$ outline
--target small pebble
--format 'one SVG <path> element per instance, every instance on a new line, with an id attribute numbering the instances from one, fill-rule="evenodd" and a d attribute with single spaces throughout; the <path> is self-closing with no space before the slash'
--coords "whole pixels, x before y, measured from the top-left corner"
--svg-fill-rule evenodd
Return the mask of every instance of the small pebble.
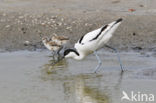
<path id="1" fill-rule="evenodd" d="M 26 46 L 30 45 L 31 44 L 30 41 L 25 41 L 24 44 Z"/>
<path id="2" fill-rule="evenodd" d="M 64 18 L 61 18 L 61 21 L 64 21 Z"/>
<path id="3" fill-rule="evenodd" d="M 41 25 L 45 26 L 45 23 L 41 23 Z"/>
<path id="4" fill-rule="evenodd" d="M 52 23 L 55 23 L 55 21 L 52 21 Z"/>
<path id="5" fill-rule="evenodd" d="M 63 24 L 60 22 L 57 24 L 60 26 Z"/>
<path id="6" fill-rule="evenodd" d="M 77 22 L 75 21 L 71 22 L 74 24 Z"/>
<path id="7" fill-rule="evenodd" d="M 19 19 L 23 19 L 25 17 L 23 16 L 19 16 Z"/>
<path id="8" fill-rule="evenodd" d="M 47 24 L 51 24 L 51 22 L 47 22 Z"/>
<path id="9" fill-rule="evenodd" d="M 133 12 L 137 10 L 134 9 L 128 9 L 129 12 Z"/>
<path id="10" fill-rule="evenodd" d="M 65 26 L 68 24 L 64 23 L 64 27 Z"/>
<path id="11" fill-rule="evenodd" d="M 140 7 L 144 7 L 144 5 L 139 5 Z"/>
<path id="12" fill-rule="evenodd" d="M 88 26 L 90 24 L 86 23 L 85 22 L 85 26 Z"/>
<path id="13" fill-rule="evenodd" d="M 6 14 L 4 13 L 1 15 L 6 16 Z"/>
<path id="14" fill-rule="evenodd" d="M 112 1 L 112 3 L 115 3 L 113 4 L 118 3 L 121 1 L 115 0 L 117 1 Z"/>
<path id="15" fill-rule="evenodd" d="M 65 28 L 68 29 L 68 30 L 72 28 L 73 27 L 71 27 L 69 26 Z"/>
<path id="16" fill-rule="evenodd" d="M 8 28 L 11 27 L 9 26 L 11 25 L 8 25 L 4 27 Z"/>

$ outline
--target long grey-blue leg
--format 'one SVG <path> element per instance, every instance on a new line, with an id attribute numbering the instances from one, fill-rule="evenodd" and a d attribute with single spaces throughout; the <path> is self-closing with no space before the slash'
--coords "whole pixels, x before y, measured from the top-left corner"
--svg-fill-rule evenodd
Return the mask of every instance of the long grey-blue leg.
<path id="1" fill-rule="evenodd" d="M 102 63 L 100 57 L 98 56 L 96 51 L 94 51 L 94 55 L 95 55 L 98 61 L 98 65 L 96 67 L 94 71 L 96 74 L 97 71 L 100 67 Z"/>
<path id="2" fill-rule="evenodd" d="M 55 51 L 52 51 L 52 57 L 54 61 L 55 59 Z"/>
<path id="3" fill-rule="evenodd" d="M 63 47 L 62 45 L 57 51 L 57 55 L 60 55 L 60 51 L 64 48 Z"/>
<path id="4" fill-rule="evenodd" d="M 117 57 L 120 64 L 121 70 L 123 73 L 124 69 L 123 71 L 123 66 L 119 55 L 117 49 L 114 48 L 108 45 L 105 45 L 105 47 L 107 47 L 113 50 L 117 53 Z"/>
<path id="5" fill-rule="evenodd" d="M 61 46 L 57 52 L 57 61 L 61 60 L 60 59 L 60 55 L 61 57 L 60 52 L 63 48 L 63 46 Z"/>

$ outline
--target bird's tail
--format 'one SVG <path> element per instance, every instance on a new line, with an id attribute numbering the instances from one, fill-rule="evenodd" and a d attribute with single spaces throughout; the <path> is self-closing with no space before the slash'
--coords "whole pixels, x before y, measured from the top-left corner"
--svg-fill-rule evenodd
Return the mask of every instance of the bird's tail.
<path id="1" fill-rule="evenodd" d="M 103 43 L 105 44 L 106 43 L 109 41 L 113 34 L 121 23 L 122 21 L 122 18 L 119 18 L 119 19 L 113 22 L 112 22 L 102 27 L 102 29 L 101 30 L 103 30 L 103 28 L 105 28 L 105 30 L 104 31 L 102 31 L 102 35 L 101 35 L 102 36 L 100 39 L 102 39 L 102 41 L 101 40 L 99 40 L 100 41 L 99 44 L 103 44 Z M 106 28 L 105 27 L 106 27 Z"/>
<path id="2" fill-rule="evenodd" d="M 114 22 L 118 23 L 122 21 L 124 19 L 120 18 Z"/>
<path id="3" fill-rule="evenodd" d="M 111 26 L 115 26 L 116 24 L 120 24 L 121 23 L 123 19 L 121 18 L 120 18 L 115 21 L 107 25 Z"/>
<path id="4" fill-rule="evenodd" d="M 121 18 L 119 18 L 119 19 L 109 24 L 108 25 L 107 33 L 112 34 L 113 34 L 118 27 L 121 23 L 123 19 Z"/>

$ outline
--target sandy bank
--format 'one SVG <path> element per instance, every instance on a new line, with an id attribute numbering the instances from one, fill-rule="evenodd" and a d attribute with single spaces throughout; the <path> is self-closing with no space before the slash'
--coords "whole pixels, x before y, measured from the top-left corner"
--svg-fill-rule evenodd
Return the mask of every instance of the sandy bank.
<path id="1" fill-rule="evenodd" d="M 154 0 L 145 4 L 145 2 L 141 0 L 134 0 L 130 1 L 126 0 L 99 0 L 98 2 L 95 0 L 87 0 L 83 1 L 77 0 L 70 0 L 66 1 L 62 0 L 52 0 L 54 1 L 46 0 L 39 0 L 35 1 L 31 0 L 27 1 L 19 0 L 14 0 L 10 1 L 7 0 L 0 1 L 0 48 L 7 50 L 19 50 L 23 49 L 34 50 L 37 48 L 42 48 L 42 44 L 37 42 L 40 42 L 42 36 L 51 36 L 55 33 L 59 35 L 65 35 L 70 37 L 72 43 L 77 42 L 78 38 L 86 33 L 121 17 L 125 20 L 114 35 L 114 37 L 110 40 L 109 44 L 116 47 L 120 50 L 141 50 L 156 51 L 156 18 L 156 10 L 154 5 L 155 1 Z M 33 44 L 30 46 L 24 46 L 24 42 L 28 40 Z M 133 12 L 127 11 L 131 8 L 137 10 Z"/>

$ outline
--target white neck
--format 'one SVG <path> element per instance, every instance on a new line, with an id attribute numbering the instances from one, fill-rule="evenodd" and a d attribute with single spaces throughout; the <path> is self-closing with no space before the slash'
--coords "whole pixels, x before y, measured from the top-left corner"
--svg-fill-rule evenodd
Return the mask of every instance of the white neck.
<path id="1" fill-rule="evenodd" d="M 73 57 L 73 58 L 77 60 L 81 60 L 84 59 L 85 55 L 83 55 L 79 53 L 79 56 L 77 55 Z"/>

